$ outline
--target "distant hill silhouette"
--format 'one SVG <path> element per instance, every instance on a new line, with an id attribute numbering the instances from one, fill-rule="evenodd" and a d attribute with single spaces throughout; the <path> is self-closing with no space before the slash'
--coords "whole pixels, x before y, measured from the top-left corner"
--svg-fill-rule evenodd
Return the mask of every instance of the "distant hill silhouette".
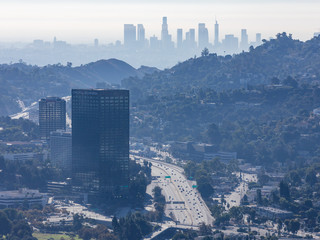
<path id="1" fill-rule="evenodd" d="M 0 65 L 0 115 L 9 115 L 21 111 L 21 108 L 16 101 L 21 100 L 28 105 L 42 97 L 49 96 L 66 96 L 70 94 L 72 88 L 95 88 L 97 82 L 105 82 L 109 85 L 116 84 L 120 84 L 122 79 L 130 77 L 142 77 L 147 73 L 152 73 L 158 69 L 146 67 L 138 70 L 126 63 L 116 59 L 111 59 L 107 60 L 102 60 L 77 67 L 71 67 L 71 63 L 67 66 L 63 66 L 59 64 L 42 67 L 28 65 L 23 63 L 7 64 Z"/>

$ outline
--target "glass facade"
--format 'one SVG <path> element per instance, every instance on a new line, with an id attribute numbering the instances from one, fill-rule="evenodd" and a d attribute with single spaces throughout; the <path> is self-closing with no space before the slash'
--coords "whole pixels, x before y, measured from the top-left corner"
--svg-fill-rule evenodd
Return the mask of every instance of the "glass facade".
<path id="1" fill-rule="evenodd" d="M 74 186 L 78 187 L 78 190 L 86 192 L 90 194 L 98 194 L 110 198 L 122 196 L 126 193 L 129 183 L 129 90 L 103 90 L 99 89 L 95 90 L 75 89 L 72 92 L 72 165 Z"/>
<path id="2" fill-rule="evenodd" d="M 44 98 L 39 101 L 39 123 L 40 133 L 41 139 L 49 139 L 50 137 L 50 133 L 57 130 L 65 130 L 66 128 L 66 104 L 65 100 L 62 99 L 57 97 L 46 97 L 48 98 Z"/>

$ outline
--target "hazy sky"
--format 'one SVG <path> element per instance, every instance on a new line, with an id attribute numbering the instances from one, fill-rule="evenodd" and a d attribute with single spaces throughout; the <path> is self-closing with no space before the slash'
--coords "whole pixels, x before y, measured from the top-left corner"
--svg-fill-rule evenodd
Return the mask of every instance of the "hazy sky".
<path id="1" fill-rule="evenodd" d="M 216 16 L 220 24 L 221 36 L 232 33 L 239 37 L 241 28 L 247 28 L 249 35 L 249 39 L 254 40 L 255 32 L 261 32 L 264 39 L 284 31 L 292 33 L 295 38 L 305 40 L 311 38 L 314 32 L 320 32 L 320 0 L 0 0 L 0 42 L 19 41 L 30 41 L 37 39 L 52 40 L 55 35 L 59 39 L 74 43 L 91 43 L 95 37 L 102 43 L 112 42 L 118 39 L 123 41 L 123 24 L 128 23 L 136 24 L 140 23 L 144 24 L 147 38 L 153 35 L 160 36 L 162 16 L 168 16 L 169 31 L 175 40 L 176 28 L 183 28 L 184 32 L 190 28 L 197 28 L 199 21 L 207 24 L 210 36 L 210 41 L 213 41 L 214 20 Z"/>

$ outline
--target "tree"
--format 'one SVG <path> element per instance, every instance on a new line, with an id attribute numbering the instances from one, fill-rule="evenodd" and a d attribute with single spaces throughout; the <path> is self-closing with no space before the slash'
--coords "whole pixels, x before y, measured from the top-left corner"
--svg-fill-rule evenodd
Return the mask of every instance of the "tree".
<path id="1" fill-rule="evenodd" d="M 112 225 L 114 233 L 118 235 L 120 233 L 121 229 L 121 228 L 119 224 L 118 220 L 116 216 L 114 216 L 112 220 Z"/>
<path id="2" fill-rule="evenodd" d="M 300 225 L 299 221 L 295 220 L 291 220 L 288 225 L 288 231 L 292 232 L 293 233 L 299 232 L 297 231 L 300 229 Z"/>
<path id="3" fill-rule="evenodd" d="M 313 186 L 317 181 L 317 177 L 315 172 L 314 170 L 310 170 L 310 172 L 309 170 L 306 176 L 306 181 L 309 185 Z"/>
<path id="4" fill-rule="evenodd" d="M 81 215 L 77 214 L 76 213 L 73 217 L 73 227 L 75 231 L 77 231 L 81 229 L 82 227 L 83 217 Z"/>
<path id="5" fill-rule="evenodd" d="M 282 223 L 281 219 L 277 219 L 276 223 L 277 221 L 277 225 L 278 235 L 280 235 L 282 227 L 283 227 L 283 221 Z"/>
<path id="6" fill-rule="evenodd" d="M 273 77 L 271 80 L 271 84 L 276 85 L 280 84 L 280 80 L 276 77 Z"/>
<path id="7" fill-rule="evenodd" d="M 87 227 L 82 228 L 79 232 L 79 237 L 83 239 L 84 240 L 90 240 L 93 236 L 92 231 L 93 230 Z"/>
<path id="8" fill-rule="evenodd" d="M 204 223 L 202 223 L 199 228 L 200 237 L 201 236 L 211 235 L 212 233 L 211 226 L 207 225 Z"/>
<path id="9" fill-rule="evenodd" d="M 282 197 L 288 200 L 290 199 L 290 191 L 288 183 L 286 183 L 286 182 L 282 180 L 279 185 L 280 189 L 280 197 Z"/>
<path id="10" fill-rule="evenodd" d="M 6 235 L 11 232 L 12 224 L 10 220 L 9 220 L 7 215 L 2 211 L 0 211 L 0 236 L 5 235 Z"/>
<path id="11" fill-rule="evenodd" d="M 262 204 L 262 198 L 261 189 L 257 189 L 256 193 L 257 197 L 257 202 L 258 204 Z"/>
<path id="12" fill-rule="evenodd" d="M 211 143 L 216 144 L 220 144 L 222 139 L 221 136 L 218 126 L 216 124 L 212 123 L 209 127 L 207 133 L 207 135 Z"/>
<path id="13" fill-rule="evenodd" d="M 298 83 L 295 79 L 290 76 L 288 76 L 283 82 L 284 85 L 290 86 L 294 88 L 297 88 L 298 87 Z"/>
<path id="14" fill-rule="evenodd" d="M 14 237 L 17 237 L 22 240 L 29 239 L 27 240 L 36 239 L 32 237 L 33 230 L 32 232 L 32 230 L 28 223 L 24 220 L 19 220 L 18 222 L 14 224 L 11 230 L 11 234 L 10 235 Z"/>
<path id="15" fill-rule="evenodd" d="M 208 56 L 209 55 L 209 51 L 208 48 L 204 48 L 201 53 L 201 56 L 204 57 Z"/>

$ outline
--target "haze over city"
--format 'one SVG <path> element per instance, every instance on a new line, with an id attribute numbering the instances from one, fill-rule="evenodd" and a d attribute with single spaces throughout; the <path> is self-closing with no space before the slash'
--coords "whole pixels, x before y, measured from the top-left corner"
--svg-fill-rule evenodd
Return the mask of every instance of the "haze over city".
<path id="1" fill-rule="evenodd" d="M 197 26 L 198 22 L 205 22 L 209 30 L 209 39 L 213 41 L 213 32 L 215 17 L 219 20 L 221 27 L 221 35 L 233 33 L 240 37 L 240 29 L 246 28 L 249 33 L 262 32 L 264 38 L 274 37 L 277 33 L 286 31 L 293 34 L 293 37 L 302 40 L 310 39 L 314 32 L 320 32 L 320 17 L 319 13 L 320 7 L 320 2 L 316 0 L 299 1 L 295 0 L 282 0 L 278 1 L 252 0 L 238 1 L 234 0 L 220 1 L 214 0 L 184 1 L 180 0 L 170 1 L 132 0 L 111 1 L 107 0 L 82 0 L 78 1 L 70 0 L 47 1 L 33 0 L 26 1 L 20 0 L 12 1 L 0 1 L 0 27 L 1 37 L 0 42 L 29 42 L 36 39 L 52 40 L 54 36 L 72 43 L 92 43 L 93 39 L 98 38 L 101 43 L 108 43 L 123 39 L 123 24 L 130 23 L 136 24 L 143 23 L 146 29 L 146 37 L 161 34 L 161 16 L 167 16 L 169 20 L 169 30 L 175 39 L 176 35 L 175 29 L 180 28 L 186 29 Z M 253 33 L 248 40 L 254 40 Z"/>
<path id="2" fill-rule="evenodd" d="M 0 239 L 18 240 L 249 240 L 320 239 L 320 0 L 0 0 Z"/>

